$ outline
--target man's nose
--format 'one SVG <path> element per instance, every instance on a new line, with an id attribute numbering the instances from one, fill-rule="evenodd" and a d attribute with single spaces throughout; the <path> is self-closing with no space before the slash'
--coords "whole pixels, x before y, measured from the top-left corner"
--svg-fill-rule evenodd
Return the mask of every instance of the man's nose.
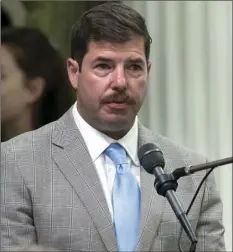
<path id="1" fill-rule="evenodd" d="M 119 90 L 121 91 L 126 89 L 127 87 L 127 80 L 126 82 L 125 72 L 123 68 L 119 67 L 117 68 L 116 68 L 113 74 L 112 85 L 112 89 Z"/>

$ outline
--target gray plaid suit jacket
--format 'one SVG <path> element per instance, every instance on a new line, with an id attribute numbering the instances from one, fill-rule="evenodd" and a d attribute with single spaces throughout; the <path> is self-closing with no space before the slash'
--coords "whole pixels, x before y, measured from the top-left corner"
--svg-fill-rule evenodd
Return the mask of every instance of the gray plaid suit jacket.
<path id="1" fill-rule="evenodd" d="M 1 175 L 1 251 L 10 251 L 17 247 L 23 247 L 37 243 L 49 248 L 62 251 L 118 251 L 111 217 L 101 184 L 84 141 L 75 123 L 70 109 L 66 114 L 57 121 L 32 132 L 28 132 L 2 144 Z M 177 242 L 180 226 L 166 199 L 158 195 L 153 185 L 155 178 L 141 168 L 141 228 L 137 251 L 178 251 Z M 222 205 L 214 181 L 212 174 L 203 186 L 191 211 L 188 216 L 193 228 L 196 232 L 198 240 L 197 251 L 224 251 L 224 229 L 222 223 Z M 207 161 L 203 157 L 175 144 L 161 135 L 154 135 L 139 123 L 139 147 L 148 142 L 154 142 L 164 153 L 166 164 L 166 172 L 170 172 L 176 168 L 188 165 L 194 165 Z M 177 195 L 186 210 L 196 189 L 205 173 L 201 172 L 194 175 L 180 179 Z M 191 244 L 184 233 L 181 242 L 182 248 L 187 250 Z"/>

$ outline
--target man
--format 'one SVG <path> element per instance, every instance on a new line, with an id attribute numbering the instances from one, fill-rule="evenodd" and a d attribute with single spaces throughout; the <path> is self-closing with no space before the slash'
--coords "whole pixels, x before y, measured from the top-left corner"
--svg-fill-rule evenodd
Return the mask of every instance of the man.
<path id="1" fill-rule="evenodd" d="M 205 162 L 204 158 L 174 143 L 165 137 L 152 133 L 140 124 L 137 115 L 146 94 L 148 76 L 151 66 L 149 58 L 151 40 L 143 18 L 134 10 L 119 3 L 110 2 L 88 10 L 73 27 L 71 49 L 72 57 L 67 62 L 69 76 L 71 84 L 77 91 L 77 103 L 59 120 L 37 130 L 17 137 L 2 145 L 2 216 L 1 249 L 8 251 L 15 247 L 36 244 L 63 251 L 178 251 L 179 223 L 166 200 L 157 194 L 154 188 L 154 177 L 146 172 L 140 166 L 137 153 L 140 146 L 146 143 L 155 143 L 163 152 L 166 163 L 166 171 L 169 172 L 176 168 Z M 213 174 L 207 180 L 188 216 L 198 239 L 197 251 L 225 251 L 224 245 L 221 202 L 215 186 Z M 180 180 L 177 194 L 186 209 L 204 174 L 200 173 Z M 180 245 L 187 250 L 190 246 L 189 239 L 184 234 Z"/>

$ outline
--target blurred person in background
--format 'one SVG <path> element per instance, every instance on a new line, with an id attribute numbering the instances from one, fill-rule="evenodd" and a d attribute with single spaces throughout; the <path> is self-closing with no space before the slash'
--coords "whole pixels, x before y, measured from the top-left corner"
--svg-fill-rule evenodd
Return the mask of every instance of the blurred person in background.
<path id="1" fill-rule="evenodd" d="M 1 49 L 1 133 L 2 141 L 5 141 L 15 136 L 28 131 L 36 129 L 57 119 L 69 108 L 72 102 L 70 92 L 70 88 L 65 65 L 65 62 L 59 53 L 52 45 L 47 37 L 40 31 L 34 28 L 5 28 L 2 33 L 1 39 L 2 43 Z"/>

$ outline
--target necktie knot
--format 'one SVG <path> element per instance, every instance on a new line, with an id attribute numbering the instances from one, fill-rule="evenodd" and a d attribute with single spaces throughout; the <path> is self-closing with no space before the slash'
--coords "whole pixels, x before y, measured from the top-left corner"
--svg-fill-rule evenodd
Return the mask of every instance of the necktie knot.
<path id="1" fill-rule="evenodd" d="M 118 143 L 111 143 L 108 148 L 105 150 L 105 154 L 114 162 L 116 166 L 122 165 L 127 163 L 127 155 L 125 149 Z"/>

